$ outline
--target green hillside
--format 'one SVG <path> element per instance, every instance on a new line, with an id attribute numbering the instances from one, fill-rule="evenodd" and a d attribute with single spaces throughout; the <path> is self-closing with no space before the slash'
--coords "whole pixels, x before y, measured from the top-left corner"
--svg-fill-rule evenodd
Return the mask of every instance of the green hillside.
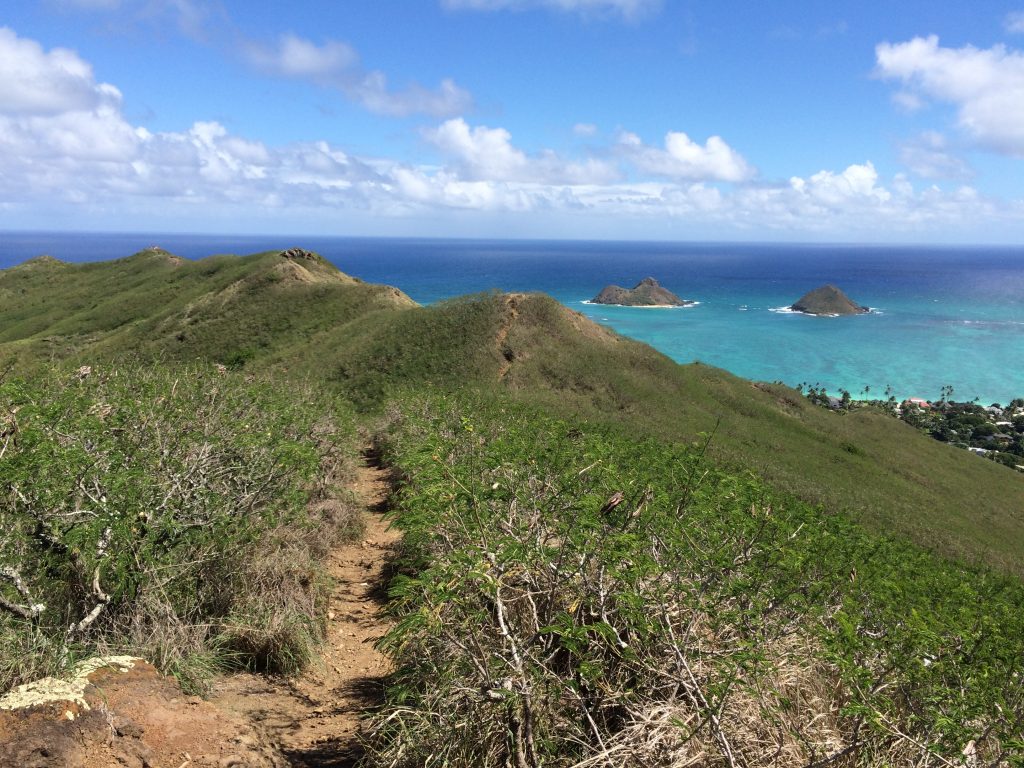
<path id="1" fill-rule="evenodd" d="M 700 363 L 681 367 L 644 344 L 625 339 L 544 296 L 488 294 L 419 307 L 394 288 L 360 283 L 313 254 L 273 252 L 244 257 L 218 256 L 191 263 L 154 249 L 113 262 L 77 265 L 38 259 L 0 273 L 0 365 L 5 358 L 24 368 L 53 358 L 88 364 L 132 354 L 148 359 L 209 361 L 235 367 L 281 370 L 328 383 L 364 410 L 378 410 L 396 393 L 428 387 L 442 391 L 473 389 L 499 392 L 558 414 L 572 414 L 624 426 L 634 434 L 685 444 L 711 433 L 710 454 L 727 467 L 753 470 L 772 486 L 832 512 L 843 512 L 877 530 L 899 533 L 928 548 L 1024 574 L 1024 476 L 936 442 L 883 415 L 864 411 L 838 415 L 812 406 L 790 388 L 752 383 Z"/>
<path id="2" fill-rule="evenodd" d="M 470 386 L 509 394 L 520 401 L 543 405 L 554 414 L 573 414 L 627 426 L 634 434 L 687 443 L 713 432 L 710 453 L 734 468 L 754 470 L 776 487 L 833 511 L 843 511 L 879 530 L 900 532 L 929 548 L 1024 574 L 1024 476 L 932 440 L 884 414 L 864 410 L 840 415 L 810 404 L 793 389 L 778 385 L 756 384 L 701 363 L 681 366 L 646 345 L 618 336 L 544 296 L 486 295 L 393 314 L 336 333 L 327 333 L 314 344 L 325 355 L 311 365 L 365 407 L 382 401 L 389 393 L 427 383 L 444 390 Z M 310 358 L 305 350 L 291 350 L 292 366 Z"/>
<path id="3" fill-rule="evenodd" d="M 393 410 L 380 442 L 387 464 L 401 476 L 391 515 L 405 536 L 389 605 L 398 619 L 381 644 L 397 662 L 385 706 L 375 717 L 368 744 L 373 766 L 656 766 L 965 766 L 966 753 L 982 765 L 1019 767 L 1024 750 L 1024 704 L 1019 672 L 1024 645 L 1024 584 L 1013 578 L 965 568 L 773 491 L 751 473 L 720 470 L 696 447 L 638 438 L 621 428 L 547 416 L 503 398 L 455 396 L 409 397 Z"/>
<path id="4" fill-rule="evenodd" d="M 680 366 L 646 345 L 619 336 L 542 295 L 488 293 L 420 307 L 395 288 L 365 284 L 302 250 L 186 261 L 154 248 L 112 263 L 74 265 L 41 258 L 0 273 L 0 674 L 0 692 L 45 674 L 65 674 L 77 659 L 113 651 L 139 654 L 200 692 L 220 670 L 242 667 L 289 674 L 315 662 L 332 625 L 326 564 L 336 542 L 361 538 L 363 511 L 345 493 L 367 439 L 390 474 L 389 516 L 403 542 L 388 558 L 387 609 L 394 619 L 377 646 L 395 663 L 361 743 L 364 766 L 745 766 L 1020 765 L 1024 750 L 1024 581 L 1024 475 L 928 438 L 907 424 L 866 408 L 838 414 L 812 405 L 794 389 L 749 381 L 701 364 Z"/>

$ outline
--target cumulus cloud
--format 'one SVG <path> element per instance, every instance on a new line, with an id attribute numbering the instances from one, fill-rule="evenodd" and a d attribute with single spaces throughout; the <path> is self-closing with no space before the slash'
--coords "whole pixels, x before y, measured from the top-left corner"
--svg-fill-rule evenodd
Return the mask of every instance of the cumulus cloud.
<path id="1" fill-rule="evenodd" d="M 512 10 L 520 10 L 532 8 L 546 8 L 566 12 L 575 12 L 591 14 L 615 14 L 627 19 L 636 19 L 658 10 L 661 6 L 661 0 L 442 0 L 443 7 L 453 10 L 467 9 L 481 11 Z"/>
<path id="2" fill-rule="evenodd" d="M 120 93 L 112 85 L 95 83 L 91 66 L 72 51 L 61 48 L 46 51 L 35 41 L 18 37 L 10 28 L 0 27 L 0 106 L 5 114 L 36 115 L 58 114 L 67 111 L 92 109 L 106 102 L 120 101 Z"/>
<path id="3" fill-rule="evenodd" d="M 513 146 L 511 142 L 511 134 L 503 128 L 489 128 L 485 126 L 470 127 L 461 117 L 447 121 L 437 128 L 424 131 L 425 138 L 458 163 L 469 177 L 503 181 L 521 179 L 526 174 L 528 163 L 525 153 Z"/>
<path id="4" fill-rule="evenodd" d="M 868 162 L 862 165 L 852 164 L 840 173 L 822 170 L 806 179 L 796 177 L 790 178 L 790 188 L 801 197 L 815 204 L 833 208 L 844 206 L 851 201 L 859 201 L 871 204 L 888 202 L 891 198 L 891 193 L 886 189 L 878 185 L 878 174 L 872 163 Z"/>
<path id="5" fill-rule="evenodd" d="M 684 132 L 668 132 L 665 137 L 663 149 L 644 144 L 638 135 L 624 131 L 619 138 L 619 149 L 621 154 L 626 157 L 641 171 L 650 174 L 678 179 L 737 182 L 746 180 L 754 176 L 754 171 L 739 153 L 734 150 L 719 136 L 710 136 L 703 146 L 693 140 Z"/>
<path id="6" fill-rule="evenodd" d="M 923 101 L 932 100 L 955 105 L 960 126 L 981 145 L 1001 153 L 1024 158 L 1024 54 L 999 44 L 985 50 L 967 46 L 957 49 L 941 47 L 936 35 L 895 44 L 883 43 L 876 47 L 877 71 L 880 77 L 899 81 L 907 93 Z"/>
<path id="7" fill-rule="evenodd" d="M 964 180 L 971 178 L 974 174 L 967 162 L 953 152 L 945 136 L 935 131 L 926 131 L 915 138 L 902 144 L 899 148 L 899 161 L 916 176 L 927 179 L 941 179 Z"/>
<path id="8" fill-rule="evenodd" d="M 871 162 L 850 165 L 842 171 L 822 170 L 808 177 L 792 177 L 786 185 L 749 186 L 738 189 L 730 201 L 729 219 L 761 229 L 816 234 L 822 236 L 851 235 L 876 239 L 883 234 L 934 233 L 938 229 L 974 228 L 979 221 L 1021 223 L 1022 217 L 1009 206 L 987 199 L 968 185 L 947 191 L 933 184 L 918 191 L 905 176 L 897 175 L 885 185 Z"/>
<path id="9" fill-rule="evenodd" d="M 555 153 L 547 151 L 531 156 L 513 145 L 511 135 L 506 129 L 481 126 L 470 127 L 462 117 L 446 121 L 436 128 L 423 131 L 424 138 L 442 152 L 462 178 L 477 180 L 540 182 L 555 184 L 588 184 L 609 182 L 619 175 L 614 167 L 602 160 L 591 158 L 581 162 L 565 160 Z"/>
<path id="10" fill-rule="evenodd" d="M 309 81 L 319 86 L 333 88 L 375 113 L 396 116 L 406 116 L 412 114 L 425 114 L 435 117 L 445 117 L 461 113 L 472 107 L 472 99 L 469 93 L 449 79 L 443 80 L 438 87 L 431 89 L 414 83 L 402 89 L 394 90 L 390 88 L 385 74 L 377 70 L 364 70 L 354 49 L 341 41 L 329 41 L 321 45 L 292 34 L 285 34 L 272 46 L 250 42 L 244 48 L 248 61 L 259 70 L 269 75 Z"/>
<path id="11" fill-rule="evenodd" d="M 120 93 L 112 85 L 96 82 L 91 67 L 73 52 L 61 49 L 45 51 L 35 42 L 19 37 L 9 30 L 0 30 L 0 200 L 11 205 L 32 201 L 139 200 L 149 197 L 168 197 L 182 200 L 263 202 L 288 190 L 296 200 L 308 197 L 309 188 L 332 189 L 355 186 L 378 178 L 366 164 L 348 157 L 324 144 L 301 145 L 273 148 L 232 135 L 219 123 L 198 121 L 185 131 L 153 133 L 130 123 L 122 114 Z"/>
<path id="12" fill-rule="evenodd" d="M 1018 34 L 1024 34 L 1024 11 L 1009 12 L 1004 20 L 1004 27 L 1007 32 Z"/>
<path id="13" fill-rule="evenodd" d="M 89 64 L 72 51 L 49 50 L 6 30 L 0 37 L 0 91 L 0 214 L 23 225 L 43 209 L 67 222 L 106 211 L 105 226 L 117 226 L 150 214 L 152 221 L 211 219 L 286 230 L 297 221 L 334 221 L 347 214 L 367 223 L 412 219 L 437 222 L 523 216 L 533 223 L 544 217 L 563 223 L 562 231 L 584 236 L 613 221 L 616 227 L 637 221 L 644 232 L 665 234 L 666 221 L 712 228 L 719 233 L 772 231 L 877 237 L 888 232 L 934 232 L 936 227 L 1024 225 L 1024 201 L 1001 203 L 986 198 L 968 185 L 948 190 L 933 184 L 917 189 L 907 177 L 882 179 L 870 161 L 774 183 L 751 181 L 749 166 L 723 142 L 695 143 L 683 134 L 669 134 L 664 148 L 651 148 L 628 133 L 597 157 L 568 157 L 550 150 L 524 151 L 505 128 L 470 124 L 458 117 L 423 131 L 423 139 L 437 150 L 441 163 L 426 165 L 352 155 L 336 144 L 320 141 L 273 145 L 236 134 L 217 121 L 199 120 L 178 131 L 151 132 L 125 118 L 117 88 L 97 81 Z M 305 74 L 329 70 L 345 51 L 293 58 L 293 67 Z M 936 152 L 944 150 L 941 137 L 921 140 Z M 713 183 L 723 178 L 741 178 L 725 189 Z"/>
<path id="14" fill-rule="evenodd" d="M 598 130 L 597 126 L 591 123 L 576 123 L 573 127 L 573 132 L 576 136 L 587 137 L 595 136 L 597 134 Z"/>

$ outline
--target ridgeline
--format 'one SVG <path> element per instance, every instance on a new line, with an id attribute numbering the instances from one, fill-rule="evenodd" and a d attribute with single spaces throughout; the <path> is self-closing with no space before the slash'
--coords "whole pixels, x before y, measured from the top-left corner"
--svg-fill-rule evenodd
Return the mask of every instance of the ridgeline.
<path id="1" fill-rule="evenodd" d="M 704 364 L 679 365 L 647 345 L 627 339 L 540 294 L 468 296 L 421 308 L 396 288 L 365 283 L 342 272 L 318 256 L 297 249 L 242 257 L 218 256 L 192 262 L 153 248 L 118 261 L 74 265 L 38 259 L 0 273 L 0 366 L 8 361 L 22 371 L 51 360 L 84 366 L 131 356 L 140 360 L 201 361 L 254 371 L 282 371 L 319 381 L 367 411 L 380 410 L 395 393 L 425 388 L 435 391 L 481 390 L 540 406 L 555 413 L 623 425 L 637 434 L 674 442 L 689 442 L 711 432 L 710 454 L 732 468 L 755 472 L 776 488 L 882 531 L 899 533 L 930 549 L 1024 575 L 1024 479 L 942 446 L 879 413 L 857 412 L 840 419 L 808 404 L 799 392 L 781 385 L 750 382 Z"/>

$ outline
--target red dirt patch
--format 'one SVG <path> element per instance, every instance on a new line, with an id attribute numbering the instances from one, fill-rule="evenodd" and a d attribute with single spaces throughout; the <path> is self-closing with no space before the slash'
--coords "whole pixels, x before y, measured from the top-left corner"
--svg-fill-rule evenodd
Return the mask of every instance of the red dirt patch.
<path id="1" fill-rule="evenodd" d="M 139 768 L 282 768 L 288 763 L 265 738 L 240 717 L 225 713 L 199 698 L 183 694 L 173 679 L 164 677 L 145 661 L 137 660 L 127 671 L 106 667 L 89 674 L 84 696 L 86 706 L 68 701 L 59 701 L 0 713 L 0 765 L 22 768 L 108 768 L 112 766 Z"/>

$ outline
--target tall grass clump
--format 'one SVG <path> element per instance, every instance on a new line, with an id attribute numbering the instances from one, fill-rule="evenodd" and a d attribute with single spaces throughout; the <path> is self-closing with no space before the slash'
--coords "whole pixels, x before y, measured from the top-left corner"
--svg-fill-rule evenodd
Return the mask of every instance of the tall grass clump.
<path id="1" fill-rule="evenodd" d="M 772 493 L 753 475 L 719 471 L 705 457 L 706 442 L 687 448 L 626 437 L 612 429 L 565 422 L 507 405 L 437 399 L 407 402 L 384 440 L 385 455 L 404 480 L 395 500 L 395 519 L 405 535 L 400 574 L 390 588 L 397 622 L 381 644 L 398 663 L 385 706 L 374 722 L 368 750 L 375 764 L 391 766 L 634 766 L 1021 765 L 1024 752 L 1024 687 L 1019 660 L 1024 652 L 1024 591 L 1019 582 L 963 568 L 904 544 L 872 535 L 839 517 Z"/>
<path id="2" fill-rule="evenodd" d="M 30 381 L 0 381 L 0 691 L 43 674 L 59 673 L 81 655 L 114 650 L 143 655 L 192 686 L 200 685 L 211 671 L 228 663 L 288 670 L 305 663 L 322 634 L 326 581 L 319 564 L 329 541 L 354 524 L 337 490 L 354 450 L 354 430 L 343 409 L 300 384 L 284 385 L 205 366 L 145 367 L 127 364 L 108 368 L 55 369 Z"/>

